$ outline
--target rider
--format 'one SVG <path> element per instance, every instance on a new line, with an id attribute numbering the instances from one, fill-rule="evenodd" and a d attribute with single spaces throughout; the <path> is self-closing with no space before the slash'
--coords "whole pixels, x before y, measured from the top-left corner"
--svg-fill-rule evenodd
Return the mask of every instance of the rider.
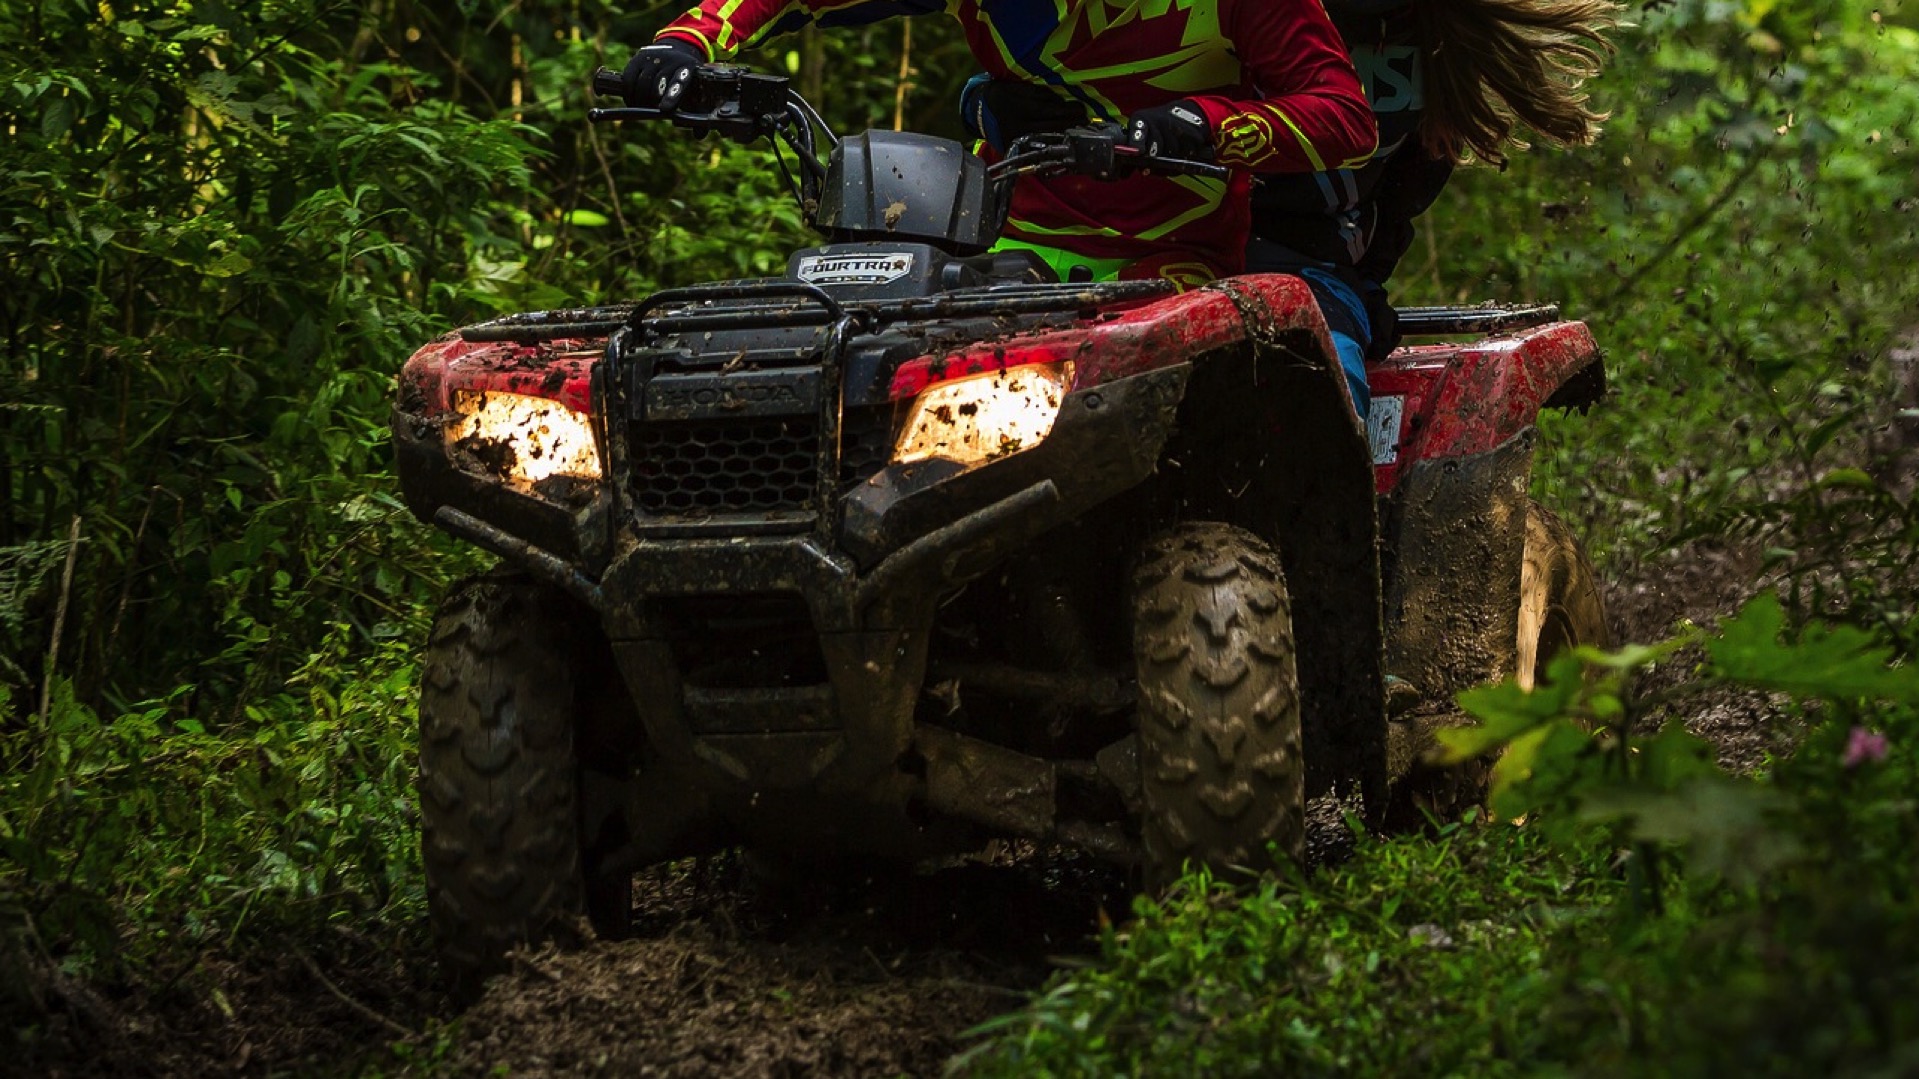
<path id="1" fill-rule="evenodd" d="M 1124 122 L 1132 147 L 1172 158 L 1213 159 L 1234 169 L 1229 180 L 1137 174 L 1109 182 L 1076 175 L 1026 177 L 1016 184 L 1002 246 L 1035 249 L 1066 277 L 1076 268 L 1097 278 L 1162 276 L 1186 286 L 1242 270 L 1248 221 L 1249 171 L 1310 173 L 1364 162 L 1375 147 L 1375 129 L 1352 65 L 1319 0 L 821 0 L 703 0 L 637 53 L 626 69 L 629 104 L 672 108 L 698 65 L 727 59 L 737 50 L 812 22 L 834 27 L 947 9 L 959 19 L 976 60 L 994 79 L 1041 88 L 1057 103 L 1071 103 L 1075 123 Z"/>
<path id="2" fill-rule="evenodd" d="M 1379 149 L 1364 165 L 1310 176 L 1266 178 L 1254 191 L 1252 236 L 1247 253 L 1248 272 L 1295 273 L 1307 280 L 1319 300 L 1363 416 L 1368 399 L 1363 360 L 1381 358 L 1397 345 L 1396 322 L 1384 286 L 1414 239 L 1413 220 L 1433 205 L 1459 161 L 1469 156 L 1503 168 L 1507 149 L 1526 147 L 1514 130 L 1518 121 L 1561 146 L 1590 143 L 1603 116 L 1590 110 L 1577 85 L 1598 67 L 1618 5 L 1607 0 L 1328 0 L 1328 9 L 1352 51 L 1380 130 Z"/>
<path id="3" fill-rule="evenodd" d="M 1587 109 L 1577 83 L 1596 68 L 1618 5 L 1606 0 L 1327 0 L 1328 9 L 1350 49 L 1376 117 L 1380 145 L 1368 161 L 1309 174 L 1263 176 L 1255 188 L 1247 270 L 1299 274 L 1313 290 L 1329 325 L 1355 403 L 1363 417 L 1370 399 L 1363 361 L 1383 357 L 1398 341 L 1384 285 L 1413 240 L 1413 220 L 1431 206 L 1465 154 L 1502 166 L 1506 148 L 1525 146 L 1513 133 L 1517 119 L 1560 146 L 1589 142 L 1601 117 Z M 1032 130 L 1073 123 L 1071 111 L 1027 89 L 981 74 L 967 84 L 961 112 L 973 133 L 995 144 Z"/>

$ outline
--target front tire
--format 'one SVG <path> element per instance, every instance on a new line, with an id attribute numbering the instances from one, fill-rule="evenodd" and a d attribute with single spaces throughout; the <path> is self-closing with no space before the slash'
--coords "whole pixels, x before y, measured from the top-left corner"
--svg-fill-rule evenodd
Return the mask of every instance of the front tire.
<path id="1" fill-rule="evenodd" d="M 581 666 L 597 642 L 597 618 L 566 595 L 518 574 L 496 573 L 462 581 L 451 590 L 437 613 L 422 669 L 419 793 L 423 825 L 422 847 L 430 918 L 455 995 L 472 999 L 487 976 L 504 968 L 506 955 L 513 947 L 555 939 L 572 944 L 583 916 L 603 935 L 618 935 L 630 916 L 630 875 L 600 875 L 583 854 L 575 727 L 590 678 Z"/>
<path id="2" fill-rule="evenodd" d="M 1169 885 L 1189 862 L 1218 870 L 1229 867 L 1270 868 L 1277 858 L 1299 859 L 1304 850 L 1304 763 L 1301 744 L 1301 716 L 1289 596 L 1276 552 L 1252 534 L 1225 524 L 1185 524 L 1147 543 L 1134 578 L 1134 643 L 1139 689 L 1139 729 L 1146 881 L 1153 889 Z"/>

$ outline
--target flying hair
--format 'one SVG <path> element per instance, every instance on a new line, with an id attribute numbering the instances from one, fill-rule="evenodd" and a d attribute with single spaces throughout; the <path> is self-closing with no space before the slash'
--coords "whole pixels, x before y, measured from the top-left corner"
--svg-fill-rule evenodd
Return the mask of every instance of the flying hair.
<path id="1" fill-rule="evenodd" d="M 1558 146 L 1590 144 L 1608 114 L 1592 109 L 1580 85 L 1599 71 L 1605 58 L 1616 51 L 1606 35 L 1617 23 L 1621 5 L 1610 0 L 1416 0 L 1412 5 L 1426 53 L 1425 108 L 1421 137 L 1429 152 L 1456 161 L 1474 159 L 1502 167 L 1509 151 L 1528 147 L 1518 130 L 1521 125 Z"/>

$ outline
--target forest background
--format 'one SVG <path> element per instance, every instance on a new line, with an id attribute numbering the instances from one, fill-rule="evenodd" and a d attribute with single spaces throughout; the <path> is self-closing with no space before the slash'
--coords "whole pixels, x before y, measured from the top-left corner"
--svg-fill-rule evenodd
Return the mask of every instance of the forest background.
<path id="1" fill-rule="evenodd" d="M 763 152 L 649 127 L 589 128 L 585 82 L 676 12 L 586 0 L 0 0 L 0 943 L 1 1003 L 22 1043 L 41 1052 L 86 1023 L 86 1002 L 178 987 L 184 966 L 293 941 L 324 959 L 336 925 L 370 936 L 419 934 L 422 903 L 411 786 L 417 652 L 436 596 L 482 558 L 410 518 L 398 502 L 385 426 L 394 372 L 415 346 L 454 326 L 505 311 L 629 298 L 663 286 L 776 271 L 806 231 Z M 1447 830 L 1439 836 L 1363 844 L 1350 873 L 1233 898 L 1200 881 L 1105 939 L 1102 966 L 1068 976 L 985 1034 L 965 1062 L 976 1069 L 1148 1067 L 1200 1053 L 1217 1067 L 1601 1067 L 1637 1060 L 1919 1067 L 1919 905 L 1911 879 L 1919 737 L 1914 678 L 1911 333 L 1919 309 L 1919 4 L 1657 0 L 1635 6 L 1595 97 L 1613 116 L 1597 145 L 1462 173 L 1432 213 L 1396 284 L 1400 302 L 1552 299 L 1591 324 L 1608 353 L 1612 396 L 1588 415 L 1549 421 L 1535 493 L 1585 535 L 1605 577 L 1642 579 L 1704 550 L 1781 594 L 1722 627 L 1651 627 L 1669 646 L 1582 657 L 1550 703 L 1479 700 L 1493 740 L 1532 738 L 1581 710 L 1641 724 L 1643 753 L 1565 754 L 1562 780 L 1505 792 L 1564 828 Z M 927 19 L 777 41 L 751 61 L 792 75 L 835 125 L 956 133 L 955 96 L 972 65 L 950 23 Z M 1678 725 L 1653 738 L 1682 695 L 1728 687 L 1759 690 L 1775 720 L 1768 749 L 1731 777 L 1690 767 L 1711 754 Z M 1484 923 L 1473 943 L 1439 948 L 1407 927 Z M 379 1052 L 346 1068 L 426 1066 Z M 1194 997 L 1190 966 L 1205 961 L 1211 990 Z"/>

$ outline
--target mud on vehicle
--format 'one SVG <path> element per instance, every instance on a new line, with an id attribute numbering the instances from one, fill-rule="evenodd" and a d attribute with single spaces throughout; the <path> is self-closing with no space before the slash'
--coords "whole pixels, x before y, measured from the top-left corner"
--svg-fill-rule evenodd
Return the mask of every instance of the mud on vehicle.
<path id="1" fill-rule="evenodd" d="M 1594 402 L 1604 383 L 1592 335 L 1549 308 L 1402 311 L 1402 328 L 1455 341 L 1404 347 L 1373 369 L 1370 425 L 1357 423 L 1322 319 L 1305 284 L 1290 276 L 1241 276 L 1179 294 L 1165 282 L 1063 283 L 1027 254 L 990 254 L 1008 183 L 1028 170 L 1216 172 L 1197 163 L 1132 158 L 1110 128 L 1025 139 L 993 167 L 946 140 L 877 130 L 838 141 L 781 79 L 710 68 L 676 114 L 603 109 L 600 119 L 657 119 L 743 139 L 774 135 L 798 153 L 797 193 L 829 243 L 793 253 L 783 277 L 668 290 L 628 305 L 519 315 L 467 328 L 423 347 L 404 367 L 393 424 L 407 504 L 423 519 L 500 555 L 501 568 L 453 588 L 428 640 L 421 714 L 421 799 L 431 915 L 457 978 L 485 974 L 515 942 L 624 925 L 636 867 L 733 845 L 791 856 L 848 853 L 910 858 L 967 850 L 996 835 L 1072 844 L 1166 881 L 1186 863 L 1258 867 L 1301 851 L 1305 798 L 1337 789 L 1361 795 L 1371 816 L 1448 807 L 1475 794 L 1469 777 L 1422 771 L 1417 759 L 1457 689 L 1539 666 L 1555 649 L 1605 633 L 1590 569 L 1565 527 L 1527 498 L 1538 412 Z"/>

